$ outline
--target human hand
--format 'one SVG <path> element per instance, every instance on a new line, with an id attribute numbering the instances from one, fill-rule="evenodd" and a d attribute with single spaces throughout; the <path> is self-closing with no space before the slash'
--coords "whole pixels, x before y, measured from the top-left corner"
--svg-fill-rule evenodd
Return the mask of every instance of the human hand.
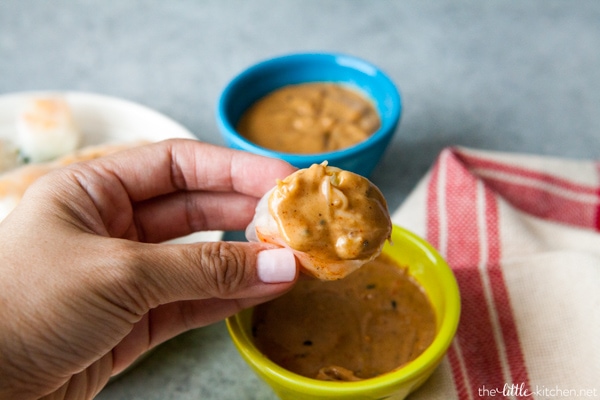
<path id="1" fill-rule="evenodd" d="M 213 323 L 243 309 L 275 297 L 290 289 L 297 277 L 296 261 L 290 251 L 258 243 L 238 243 L 156 244 L 166 240 L 202 230 L 242 230 L 252 218 L 257 201 L 275 182 L 293 172 L 294 168 L 283 162 L 189 140 L 171 140 L 134 149 L 90 162 L 77 164 L 42 177 L 31 187 L 18 206 L 0 225 L 0 398 L 26 398 L 81 399 L 94 397 L 113 375 L 123 370 L 145 351 L 184 331 Z"/>

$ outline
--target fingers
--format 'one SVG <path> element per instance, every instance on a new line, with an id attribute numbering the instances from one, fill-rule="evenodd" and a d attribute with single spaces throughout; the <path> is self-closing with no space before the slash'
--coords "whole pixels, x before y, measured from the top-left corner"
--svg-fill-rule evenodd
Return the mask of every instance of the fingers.
<path id="1" fill-rule="evenodd" d="M 178 192 L 172 194 L 149 200 L 135 206 L 134 215 L 139 240 L 145 242 L 156 243 L 182 236 L 190 232 L 209 230 L 240 230 L 245 228 L 251 221 L 257 202 L 256 198 L 236 193 L 192 192 Z"/>
<path id="2" fill-rule="evenodd" d="M 74 166 L 53 176 L 53 181 L 42 179 L 46 184 L 46 191 L 56 192 L 58 188 L 62 188 L 61 200 L 68 198 L 70 206 L 90 213 L 93 208 L 104 226 L 85 226 L 98 233 L 111 236 L 151 242 L 163 241 L 201 230 L 217 230 L 242 229 L 252 217 L 257 199 L 275 184 L 277 178 L 283 178 L 296 169 L 285 162 L 190 140 L 179 139 L 166 141 L 125 151 L 105 158 Z M 79 213 L 80 218 L 87 217 Z"/>
<path id="3" fill-rule="evenodd" d="M 94 168 L 105 177 L 112 175 L 119 180 L 133 201 L 140 201 L 181 190 L 192 191 L 200 191 L 237 192 L 258 198 L 275 184 L 275 179 L 284 177 L 295 171 L 293 167 L 283 161 L 259 156 L 249 153 L 212 145 L 194 140 L 175 139 L 148 145 L 122 152 L 90 164 Z"/>

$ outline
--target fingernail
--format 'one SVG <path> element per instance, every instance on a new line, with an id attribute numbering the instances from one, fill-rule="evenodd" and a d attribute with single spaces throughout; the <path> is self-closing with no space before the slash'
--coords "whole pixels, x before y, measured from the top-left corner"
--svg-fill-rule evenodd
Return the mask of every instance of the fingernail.
<path id="1" fill-rule="evenodd" d="M 257 270 L 259 278 L 262 282 L 269 283 L 279 283 L 293 281 L 296 275 L 296 261 L 292 251 L 285 248 L 279 248 L 281 249 L 262 250 L 257 257 Z"/>

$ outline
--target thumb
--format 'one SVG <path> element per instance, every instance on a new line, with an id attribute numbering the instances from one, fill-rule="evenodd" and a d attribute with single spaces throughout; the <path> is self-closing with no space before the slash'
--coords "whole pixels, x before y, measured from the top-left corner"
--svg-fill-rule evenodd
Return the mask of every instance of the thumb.
<path id="1" fill-rule="evenodd" d="M 132 281 L 129 285 L 132 289 L 125 290 L 126 296 L 115 300 L 134 315 L 142 316 L 147 313 L 147 318 L 142 318 L 113 351 L 115 371 L 122 370 L 144 351 L 189 329 L 205 326 L 230 316 L 241 310 L 271 299 L 289 290 L 298 276 L 298 269 L 294 255 L 289 249 L 268 247 L 257 243 L 225 242 L 214 242 L 189 245 L 137 245 Z"/>
<path id="2" fill-rule="evenodd" d="M 268 298 L 287 291 L 297 278 L 298 270 L 296 260 L 291 250 L 258 243 L 234 242 L 214 242 L 190 244 L 153 244 L 129 242 L 134 248 L 133 252 L 129 251 L 129 261 L 123 263 L 129 283 L 127 287 L 135 289 L 131 293 L 133 303 L 148 309 L 139 311 L 143 312 L 162 304 L 182 300 L 205 299 L 214 298 L 223 299 Z"/>

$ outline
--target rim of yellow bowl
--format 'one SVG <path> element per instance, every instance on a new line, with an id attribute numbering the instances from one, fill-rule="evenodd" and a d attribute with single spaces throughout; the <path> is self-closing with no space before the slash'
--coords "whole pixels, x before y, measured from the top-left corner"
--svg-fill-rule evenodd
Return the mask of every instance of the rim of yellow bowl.
<path id="1" fill-rule="evenodd" d="M 418 378 L 427 371 L 431 373 L 431 369 L 437 366 L 446 353 L 455 335 L 458 325 L 460 314 L 460 293 L 454 274 L 446 262 L 437 251 L 428 242 L 406 229 L 393 225 L 392 242 L 410 243 L 428 255 L 444 289 L 443 293 L 444 311 L 438 331 L 431 345 L 415 359 L 397 369 L 376 377 L 354 382 L 336 382 L 319 380 L 302 376 L 285 369 L 272 361 L 256 348 L 252 339 L 243 328 L 241 318 L 244 313 L 250 313 L 251 309 L 244 311 L 226 319 L 226 323 L 232 339 L 242 356 L 257 369 L 275 381 L 279 381 L 284 387 L 327 396 L 336 394 L 351 393 L 384 389 L 388 387 L 398 386 Z"/>

